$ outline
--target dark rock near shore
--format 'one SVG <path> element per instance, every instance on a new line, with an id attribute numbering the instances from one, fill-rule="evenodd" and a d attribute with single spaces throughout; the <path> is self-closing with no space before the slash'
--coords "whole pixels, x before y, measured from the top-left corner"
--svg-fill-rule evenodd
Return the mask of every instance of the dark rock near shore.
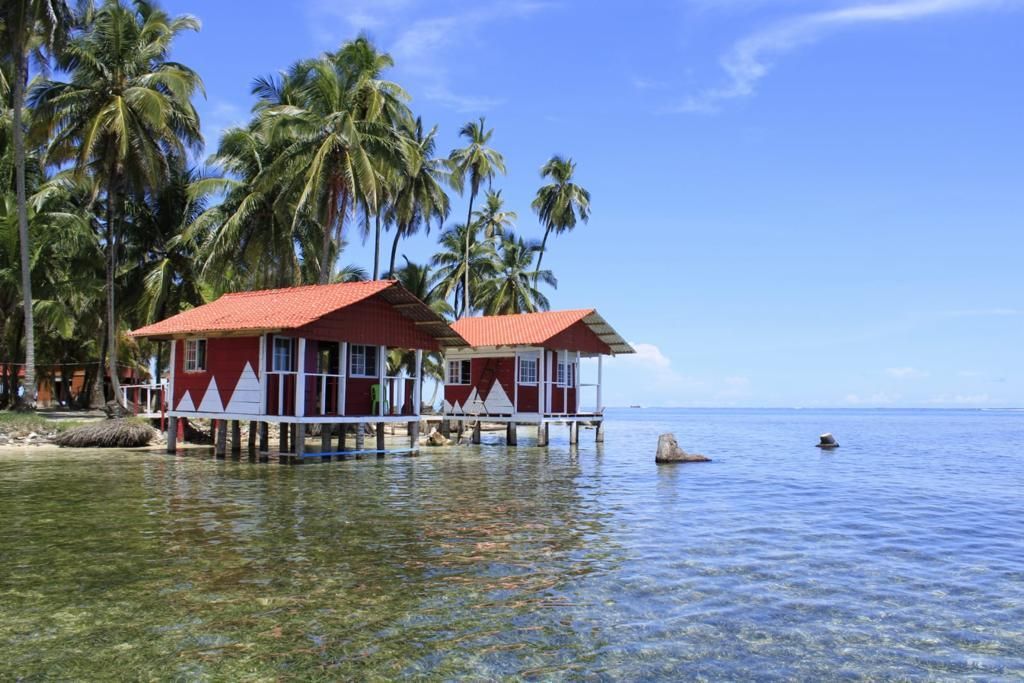
<path id="1" fill-rule="evenodd" d="M 655 461 L 659 464 L 685 462 L 709 462 L 711 459 L 703 455 L 687 453 L 679 446 L 674 434 L 668 433 L 659 436 L 657 451 Z"/>

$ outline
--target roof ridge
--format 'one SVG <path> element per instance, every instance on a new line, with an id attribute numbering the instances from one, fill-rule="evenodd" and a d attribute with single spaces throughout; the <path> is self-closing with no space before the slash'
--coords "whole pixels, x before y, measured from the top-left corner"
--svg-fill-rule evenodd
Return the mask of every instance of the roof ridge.
<path id="1" fill-rule="evenodd" d="M 344 282 L 321 284 L 317 283 L 275 288 L 270 288 L 255 290 L 246 290 L 234 292 L 229 292 L 222 294 L 220 298 L 234 298 L 273 293 L 292 292 L 302 290 L 317 288 L 334 288 L 344 286 L 363 286 L 386 283 L 392 284 L 398 282 L 396 279 L 381 279 L 377 280 L 370 280 L 350 282 Z"/>

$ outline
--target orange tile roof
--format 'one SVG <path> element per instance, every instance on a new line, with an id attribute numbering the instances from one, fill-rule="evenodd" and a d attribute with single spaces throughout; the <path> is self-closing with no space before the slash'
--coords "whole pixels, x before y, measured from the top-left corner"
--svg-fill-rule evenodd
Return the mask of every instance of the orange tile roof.
<path id="1" fill-rule="evenodd" d="M 582 320 L 615 354 L 635 352 L 604 320 L 595 309 L 578 309 L 521 314 L 462 318 L 452 324 L 452 328 L 472 346 L 497 346 L 540 345 Z"/>
<path id="2" fill-rule="evenodd" d="M 131 336 L 164 338 L 188 334 L 274 331 L 300 328 L 328 314 L 381 293 L 391 303 L 403 303 L 403 314 L 425 322 L 423 329 L 437 338 L 444 338 L 455 345 L 465 344 L 460 338 L 455 337 L 443 320 L 394 280 L 375 281 L 302 286 L 290 288 L 232 293 L 224 295 L 215 301 L 183 312 L 161 321 L 133 331 Z M 428 329 L 432 324 L 438 330 Z"/>

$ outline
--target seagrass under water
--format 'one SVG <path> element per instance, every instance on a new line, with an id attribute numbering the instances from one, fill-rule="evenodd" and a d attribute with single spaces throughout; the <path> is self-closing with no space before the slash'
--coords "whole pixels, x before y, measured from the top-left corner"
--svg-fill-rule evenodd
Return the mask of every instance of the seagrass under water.
<path id="1" fill-rule="evenodd" d="M 176 678 L 183 679 L 500 676 L 639 678 L 873 678 L 1024 677 L 1024 414 L 947 411 L 622 411 L 612 412 L 603 448 L 586 431 L 577 450 L 555 429 L 549 450 L 493 444 L 401 457 L 291 467 L 213 460 L 209 456 L 42 450 L 0 455 L 0 679 Z M 652 452 L 659 432 L 674 430 L 682 446 L 714 457 L 713 463 L 655 467 Z M 827 454 L 813 446 L 820 432 L 833 431 L 843 447 Z"/>

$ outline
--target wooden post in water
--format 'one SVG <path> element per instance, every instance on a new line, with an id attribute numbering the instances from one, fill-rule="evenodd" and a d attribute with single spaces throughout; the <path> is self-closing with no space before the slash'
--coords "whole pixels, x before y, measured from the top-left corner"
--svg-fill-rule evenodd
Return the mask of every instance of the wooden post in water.
<path id="1" fill-rule="evenodd" d="M 331 451 L 332 431 L 333 425 L 325 423 L 321 425 L 321 452 L 326 453 Z M 328 456 L 324 459 L 331 460 L 330 456 Z"/>
<path id="2" fill-rule="evenodd" d="M 256 445 L 258 425 L 257 421 L 249 421 L 247 440 L 248 449 L 250 453 L 256 450 Z"/>
<path id="3" fill-rule="evenodd" d="M 473 426 L 472 435 L 472 443 L 477 445 L 481 443 L 481 421 L 477 420 Z"/>
<path id="4" fill-rule="evenodd" d="M 440 432 L 446 439 L 451 437 L 451 423 L 449 419 L 444 419 L 441 421 Z"/>
<path id="5" fill-rule="evenodd" d="M 410 448 L 417 449 L 420 431 L 420 423 L 418 420 L 410 423 Z"/>
<path id="6" fill-rule="evenodd" d="M 508 422 L 506 430 L 506 444 L 509 446 L 513 446 L 517 445 L 517 423 L 513 422 Z"/>
<path id="7" fill-rule="evenodd" d="M 293 425 L 294 431 L 294 447 L 295 457 L 294 462 L 299 463 L 303 462 L 305 451 L 305 445 L 306 427 L 304 423 L 297 423 Z"/>
<path id="8" fill-rule="evenodd" d="M 548 446 L 548 441 L 549 431 L 547 423 L 541 422 L 543 423 L 538 424 L 537 431 L 537 446 Z"/>
<path id="9" fill-rule="evenodd" d="M 166 446 L 166 452 L 172 454 L 176 452 L 177 426 L 177 418 L 172 416 L 167 419 Z"/>
<path id="10" fill-rule="evenodd" d="M 365 432 L 363 423 L 357 423 L 355 435 L 355 448 L 358 453 L 365 449 Z"/>
<path id="11" fill-rule="evenodd" d="M 572 446 L 578 444 L 579 423 L 574 421 L 570 423 L 569 428 L 569 442 Z"/>
<path id="12" fill-rule="evenodd" d="M 604 443 L 604 428 L 603 419 L 597 422 L 595 440 L 598 443 Z"/>
<path id="13" fill-rule="evenodd" d="M 346 441 L 348 424 L 342 423 L 338 425 L 338 444 L 337 449 L 339 452 L 344 451 L 346 447 Z"/>
<path id="14" fill-rule="evenodd" d="M 289 434 L 289 425 L 283 422 L 279 424 L 279 453 L 285 453 L 289 452 L 288 438 Z"/>
<path id="15" fill-rule="evenodd" d="M 259 422 L 259 456 L 261 461 L 269 460 L 269 424 L 266 422 Z"/>
<path id="16" fill-rule="evenodd" d="M 385 438 L 384 423 L 381 422 L 376 424 L 376 448 L 380 457 L 385 449 Z"/>
<path id="17" fill-rule="evenodd" d="M 233 455 L 240 455 L 241 451 L 241 424 L 239 420 L 231 420 L 231 427 L 232 432 L 231 441 L 231 450 Z"/>
<path id="18" fill-rule="evenodd" d="M 223 458 L 226 453 L 227 443 L 227 420 L 218 420 L 216 427 L 215 454 L 217 458 Z"/>

